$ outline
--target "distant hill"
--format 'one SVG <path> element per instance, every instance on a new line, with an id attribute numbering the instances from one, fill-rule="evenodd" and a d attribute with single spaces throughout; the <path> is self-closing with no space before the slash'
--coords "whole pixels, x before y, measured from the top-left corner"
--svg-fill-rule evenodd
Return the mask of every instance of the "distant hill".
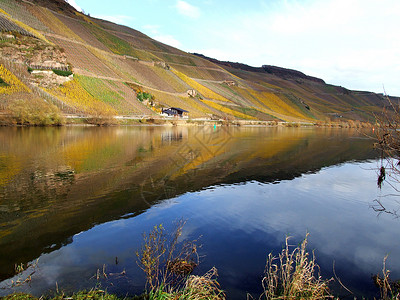
<path id="1" fill-rule="evenodd" d="M 241 63 L 223 62 L 197 54 L 191 54 L 157 41 L 134 29 L 79 13 L 64 0 L 0 0 L 0 7 L 0 80 L 0 112 L 6 115 L 15 111 L 16 101 L 22 98 L 54 104 L 64 114 L 103 117 L 120 116 L 158 118 L 164 108 L 175 107 L 188 111 L 189 118 L 198 118 L 231 120 L 240 119 L 249 120 L 301 122 L 325 122 L 347 120 L 374 121 L 374 113 L 380 112 L 384 106 L 388 106 L 388 101 L 383 95 L 368 92 L 352 91 L 345 88 L 327 84 L 321 79 L 309 76 L 298 71 L 268 65 L 253 67 Z"/>
<path id="2" fill-rule="evenodd" d="M 313 81 L 324 84 L 326 83 L 323 80 L 318 78 L 306 75 L 299 71 L 268 65 L 264 65 L 261 67 L 253 67 L 242 63 L 225 61 L 220 61 L 216 59 L 208 57 L 204 55 L 196 53 L 192 53 L 197 56 L 208 60 L 219 65 L 232 68 L 253 72 L 267 73 L 275 75 L 284 79 L 305 79 Z"/>

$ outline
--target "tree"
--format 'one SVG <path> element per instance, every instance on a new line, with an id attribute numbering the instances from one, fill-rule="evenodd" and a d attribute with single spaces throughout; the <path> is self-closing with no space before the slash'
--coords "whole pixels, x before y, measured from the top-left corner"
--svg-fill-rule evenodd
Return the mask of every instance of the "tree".
<path id="1" fill-rule="evenodd" d="M 391 186 L 396 192 L 396 196 L 400 196 L 400 190 L 398 186 L 400 182 L 400 104 L 399 99 L 391 98 L 386 95 L 385 98 L 388 102 L 388 106 L 384 108 L 381 114 L 375 116 L 377 127 L 375 131 L 376 135 L 376 139 L 375 148 L 381 152 L 381 161 L 378 173 L 377 184 L 379 188 L 382 188 L 382 184 L 385 182 Z M 377 204 L 374 208 L 376 211 L 389 213 L 395 215 L 397 218 L 397 210 L 387 208 L 380 199 L 374 200 Z"/>

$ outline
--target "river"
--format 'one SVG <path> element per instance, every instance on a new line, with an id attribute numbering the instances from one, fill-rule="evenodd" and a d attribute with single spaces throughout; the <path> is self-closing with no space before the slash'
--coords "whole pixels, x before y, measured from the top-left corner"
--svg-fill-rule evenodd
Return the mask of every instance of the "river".
<path id="1" fill-rule="evenodd" d="M 376 185 L 379 156 L 373 149 L 373 141 L 367 137 L 373 131 L 361 132 L 351 129 L 260 127 L 169 127 L 121 127 L 0 128 L 0 296 L 22 290 L 37 295 L 54 293 L 56 289 L 70 292 L 93 287 L 99 283 L 110 292 L 123 296 L 142 293 L 145 285 L 144 273 L 138 267 L 135 253 L 143 243 L 143 232 L 149 232 L 156 224 L 163 224 L 166 229 L 171 229 L 175 220 L 186 219 L 183 236 L 188 239 L 198 239 L 200 262 L 194 274 L 203 274 L 214 266 L 218 269 L 218 280 L 230 299 L 246 299 L 247 292 L 257 299 L 261 292 L 261 281 L 268 253 L 279 254 L 286 236 L 291 236 L 291 243 L 296 246 L 309 232 L 308 249 L 314 252 L 324 278 L 336 277 L 358 297 L 362 295 L 371 298 L 379 294 L 370 277 L 382 271 L 383 257 L 389 253 L 387 264 L 393 279 L 400 278 L 399 221 L 391 212 L 396 209 L 396 202 L 388 195 L 394 191 L 385 183 L 381 191 Z M 350 295 L 336 280 L 330 285 L 334 294 L 343 297 Z M 38 263 L 16 277 L 14 264 Z M 15 281 L 32 273 L 31 282 L 12 288 L 11 280 Z M 376 211 L 376 198 L 383 200 L 390 213 Z M 107 278 L 94 276 L 99 269 L 103 275 L 103 267 Z"/>

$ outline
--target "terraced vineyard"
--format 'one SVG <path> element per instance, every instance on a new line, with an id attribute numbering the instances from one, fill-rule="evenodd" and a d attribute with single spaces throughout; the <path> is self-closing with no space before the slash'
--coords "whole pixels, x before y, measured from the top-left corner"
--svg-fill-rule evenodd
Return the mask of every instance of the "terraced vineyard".
<path id="1" fill-rule="evenodd" d="M 326 84 L 321 80 L 307 76 L 297 71 L 272 67 L 268 69 L 251 67 L 238 63 L 221 62 L 201 55 L 193 55 L 157 41 L 134 29 L 91 17 L 75 10 L 64 1 L 47 2 L 43 0 L 30 1 L 0 0 L 0 30 L 5 32 L 9 31 L 42 39 L 40 47 L 32 47 L 28 50 L 35 52 L 36 65 L 44 65 L 45 59 L 41 52 L 45 47 L 50 53 L 46 63 L 54 64 L 59 61 L 65 62 L 65 56 L 75 75 L 75 80 L 61 84 L 57 81 L 52 83 L 34 81 L 32 75 L 1 71 L 0 78 L 5 82 L 0 82 L 0 100 L 16 93 L 34 93 L 28 87 L 30 83 L 40 84 L 32 90 L 38 95 L 54 103 L 66 112 L 83 112 L 90 114 L 141 116 L 146 115 L 157 116 L 157 109 L 169 106 L 182 108 L 188 111 L 190 117 L 256 120 L 276 120 L 313 122 L 317 120 L 329 121 L 344 118 L 364 120 L 373 120 L 373 114 L 389 103 L 381 95 L 356 92 Z M 155 96 L 156 108 L 148 107 L 137 100 L 136 92 L 124 83 L 137 86 Z M 3 37 L 1 41 L 7 49 L 3 57 L 12 61 L 17 59 L 22 68 L 26 68 L 24 60 L 15 55 L 7 43 L 10 38 Z M 188 90 L 195 90 L 194 98 L 188 97 Z M 41 3 L 43 7 L 32 3 Z M 392 98 L 396 103 L 400 99 Z"/>
<path id="2" fill-rule="evenodd" d="M 52 37 L 49 37 L 50 40 L 64 49 L 69 61 L 73 62 L 73 68 L 75 68 L 89 72 L 95 74 L 107 77 L 118 78 L 118 75 L 99 59 L 94 55 L 84 46 L 80 44 L 76 43 L 72 43 L 69 40 Z"/>
<path id="3" fill-rule="evenodd" d="M 152 69 L 156 75 L 169 85 L 173 90 L 174 92 L 183 93 L 187 92 L 191 88 L 187 83 L 182 80 L 171 71 L 170 70 L 166 70 L 162 68 L 158 67 L 152 67 Z"/>
<path id="4" fill-rule="evenodd" d="M 220 81 L 229 80 L 233 80 L 237 79 L 227 72 L 223 70 L 218 68 L 200 67 L 191 66 L 171 63 L 171 66 L 175 69 L 183 73 L 192 78 L 198 79 L 209 80 Z"/>
<path id="5" fill-rule="evenodd" d="M 46 91 L 48 92 L 56 97 L 60 97 L 62 101 L 73 106 L 74 107 L 91 115 L 98 116 L 109 116 L 116 115 L 117 111 L 110 105 L 103 102 L 95 98 L 86 91 L 80 84 L 78 80 L 74 80 L 69 82 L 58 88 L 56 88 Z"/>
<path id="6" fill-rule="evenodd" d="M 123 97 L 126 102 L 125 106 L 126 106 L 127 111 L 123 113 L 128 115 L 130 114 L 143 116 L 144 115 L 154 115 L 154 112 L 138 101 L 137 98 L 136 93 L 124 83 L 117 81 L 106 81 L 106 83 L 110 89 L 111 89 L 118 93 Z"/>
<path id="7" fill-rule="evenodd" d="M 162 43 L 154 40 L 143 34 L 139 32 L 133 30 L 133 29 L 125 31 L 117 30 L 114 25 L 114 29 L 108 30 L 111 34 L 115 35 L 131 44 L 133 48 L 139 49 L 147 51 L 152 51 L 156 54 L 157 53 L 167 53 L 171 54 L 188 56 L 188 54 L 182 51 Z M 106 28 L 110 28 L 107 25 Z M 99 22 L 100 24 L 103 22 Z M 124 26 L 119 26 L 122 27 Z"/>
<path id="8" fill-rule="evenodd" d="M 140 103 L 136 99 L 136 94 L 131 92 L 132 93 L 126 93 L 128 89 L 124 89 L 119 82 L 114 82 L 110 80 L 98 79 L 98 78 L 83 76 L 76 76 L 76 79 L 79 83 L 90 95 L 99 100 L 109 105 L 115 109 L 119 114 L 123 115 L 140 114 L 149 114 L 150 112 Z M 135 106 L 134 102 L 139 103 Z M 140 108 L 141 105 L 143 109 Z"/>
<path id="9" fill-rule="evenodd" d="M 90 23 L 84 23 L 84 24 L 87 28 L 98 40 L 98 41 L 104 45 L 112 52 L 119 55 L 126 55 L 132 56 L 136 55 L 129 43 L 121 39 L 98 26 L 94 25 Z"/>
<path id="10" fill-rule="evenodd" d="M 181 79 L 197 91 L 206 98 L 217 100 L 225 102 L 230 102 L 230 100 L 226 98 L 225 98 L 219 94 L 214 92 L 213 90 L 207 88 L 201 84 L 182 73 L 173 69 L 171 70 Z"/>
<path id="11" fill-rule="evenodd" d="M 245 119 L 256 120 L 256 118 L 247 114 L 245 114 L 221 104 L 215 103 L 214 101 L 208 100 L 203 100 L 201 101 L 211 107 L 215 108 L 216 110 L 221 111 L 225 116 L 229 115 L 227 116 L 231 115 L 240 119 Z"/>
<path id="12" fill-rule="evenodd" d="M 0 13 L 0 31 L 5 32 L 16 32 L 23 35 L 28 36 L 33 36 L 33 35 L 24 29 L 18 26 L 14 23 L 10 21 Z"/>
<path id="13" fill-rule="evenodd" d="M 109 49 L 95 37 L 85 25 L 84 25 L 82 20 L 78 20 L 71 17 L 56 13 L 52 13 L 67 27 L 78 36 L 79 36 L 81 40 L 82 40 L 89 45 L 98 49 L 106 51 L 109 51 Z"/>
<path id="14" fill-rule="evenodd" d="M 134 48 L 145 50 L 161 51 L 162 50 L 147 37 L 141 37 L 133 36 L 129 34 L 122 32 L 117 32 L 111 31 L 109 32 L 113 34 L 122 40 L 123 40 L 127 42 Z"/>
<path id="15" fill-rule="evenodd" d="M 24 84 L 12 73 L 7 69 L 4 65 L 0 64 L 0 77 L 3 84 L 0 87 L 0 95 L 2 94 L 9 95 L 20 92 L 28 92 L 30 91 L 28 87 Z"/>
<path id="16" fill-rule="evenodd" d="M 35 29 L 42 31 L 51 32 L 51 30 L 41 22 L 32 14 L 30 10 L 29 10 L 31 6 L 26 6 L 22 4 L 17 3 L 17 1 L 13 0 L 0 0 L 0 9 L 7 13 L 13 18 Z"/>
<path id="17" fill-rule="evenodd" d="M 52 32 L 63 35 L 65 37 L 74 39 L 78 41 L 83 41 L 80 37 L 71 30 L 62 22 L 55 16 L 55 14 L 46 8 L 38 7 L 36 7 L 31 9 L 33 13 L 42 23 L 46 25 L 47 28 L 52 28 Z"/>
<path id="18" fill-rule="evenodd" d="M 148 66 L 128 59 L 127 64 L 130 70 L 130 74 L 140 83 L 146 86 L 152 87 L 152 88 L 172 93 L 177 92 L 186 92 L 186 85 L 174 77 L 169 74 L 169 71 L 163 70 L 157 70 L 157 67 Z M 173 86 L 181 87 L 177 91 Z M 170 82 L 174 82 L 171 84 Z"/>
<path id="19" fill-rule="evenodd" d="M 241 106 L 252 105 L 251 101 L 249 101 L 244 97 L 237 93 L 230 87 L 222 82 L 201 80 L 197 79 L 197 81 L 207 88 L 212 90 L 221 95 L 225 98 L 231 100 L 232 102 Z"/>

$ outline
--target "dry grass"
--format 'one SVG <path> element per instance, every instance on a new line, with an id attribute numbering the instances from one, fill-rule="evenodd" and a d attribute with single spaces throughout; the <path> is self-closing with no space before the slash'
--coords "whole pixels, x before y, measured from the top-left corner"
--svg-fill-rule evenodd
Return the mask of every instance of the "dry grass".
<path id="1" fill-rule="evenodd" d="M 273 256 L 271 252 L 268 256 L 264 277 L 262 281 L 264 292 L 259 299 L 323 299 L 332 298 L 329 293 L 328 284 L 330 280 L 323 280 L 319 274 L 316 274 L 319 268 L 315 261 L 314 252 L 311 257 L 306 249 L 308 233 L 303 242 L 292 250 L 289 244 L 289 237 L 286 238 L 284 247 L 278 257 Z"/>
<path id="2" fill-rule="evenodd" d="M 199 262 L 196 241 L 186 241 L 179 244 L 179 238 L 181 237 L 183 228 L 186 222 L 182 220 L 176 223 L 176 227 L 172 234 L 167 234 L 162 224 L 155 226 L 148 234 L 144 234 L 144 243 L 139 251 L 136 252 L 139 267 L 146 273 L 147 284 L 152 292 L 159 290 L 170 292 L 182 282 L 183 278 L 192 272 L 194 268 Z"/>
<path id="3" fill-rule="evenodd" d="M 192 275 L 187 278 L 184 288 L 181 291 L 174 293 L 174 297 L 171 297 L 171 299 L 212 299 L 214 300 L 225 299 L 225 294 L 220 288 L 218 281 L 216 280 L 217 274 L 217 268 L 213 268 L 202 276 Z"/>
<path id="4" fill-rule="evenodd" d="M 176 227 L 172 234 L 167 234 L 162 225 L 154 226 L 150 232 L 144 235 L 144 243 L 141 249 L 136 254 L 138 258 L 138 264 L 146 274 L 147 284 L 150 290 L 146 297 L 149 299 L 211 299 L 225 299 L 225 295 L 221 289 L 216 279 L 217 275 L 217 270 L 213 268 L 203 276 L 190 275 L 199 262 L 197 250 L 196 240 L 190 241 L 179 242 L 185 221 L 181 221 L 177 222 Z"/>
<path id="5" fill-rule="evenodd" d="M 395 299 L 399 299 L 400 297 L 400 283 L 399 281 L 395 281 L 393 282 L 390 278 L 390 272 L 391 271 L 386 268 L 386 263 L 388 256 L 384 256 L 383 262 L 382 277 L 378 274 L 372 277 L 376 286 L 380 289 L 380 295 L 381 295 L 380 299 L 384 300 Z"/>

